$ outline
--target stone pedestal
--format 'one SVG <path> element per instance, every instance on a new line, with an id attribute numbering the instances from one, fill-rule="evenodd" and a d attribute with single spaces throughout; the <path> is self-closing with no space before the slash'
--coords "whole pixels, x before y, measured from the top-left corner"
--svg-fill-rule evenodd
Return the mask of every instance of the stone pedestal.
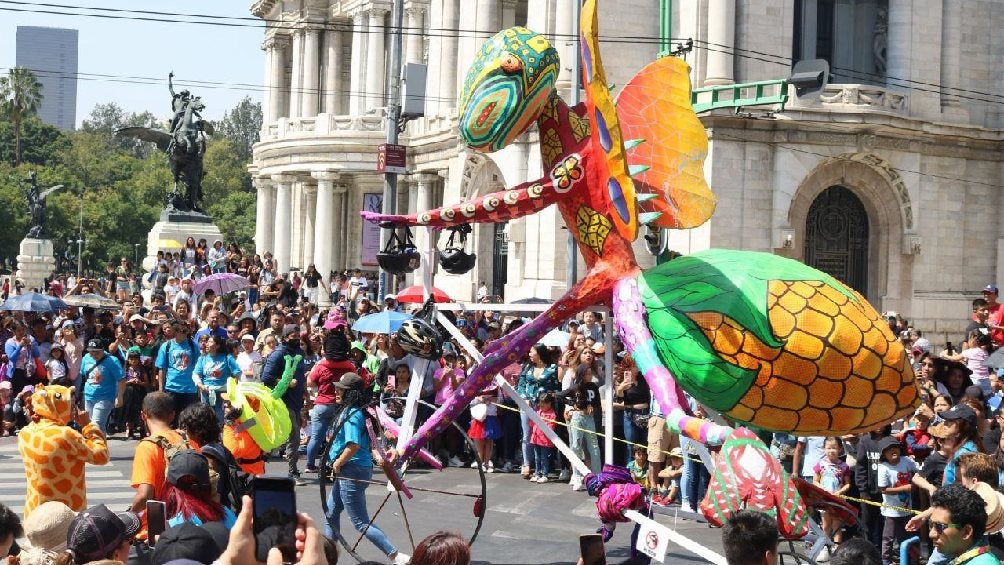
<path id="1" fill-rule="evenodd" d="M 205 238 L 210 248 L 216 239 L 223 239 L 221 230 L 204 216 L 196 217 L 190 217 L 177 213 L 166 217 L 162 213 L 161 220 L 155 223 L 148 236 L 146 256 L 143 262 L 143 268 L 147 273 L 155 266 L 158 251 L 180 252 L 188 237 L 193 237 L 196 241 Z M 202 218 L 206 218 L 205 222 Z"/>
<path id="2" fill-rule="evenodd" d="M 35 290 L 45 293 L 45 279 L 53 273 L 56 261 L 54 255 L 54 250 L 52 241 L 48 239 L 25 238 L 20 244 L 17 260 L 18 268 L 16 275 L 18 279 L 22 280 L 27 290 Z"/>

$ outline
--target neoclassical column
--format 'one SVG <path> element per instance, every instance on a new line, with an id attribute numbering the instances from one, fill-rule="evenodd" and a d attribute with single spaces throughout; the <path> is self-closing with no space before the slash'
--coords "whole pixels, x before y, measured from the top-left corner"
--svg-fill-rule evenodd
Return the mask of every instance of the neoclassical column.
<path id="1" fill-rule="evenodd" d="M 457 83 L 457 60 L 459 41 L 458 31 L 459 26 L 460 0 L 442 0 L 441 43 L 441 51 L 438 97 L 440 112 L 445 113 L 456 106 L 456 100 L 459 89 Z"/>
<path id="2" fill-rule="evenodd" d="M 336 224 L 340 221 L 335 214 L 335 200 L 334 181 L 338 180 L 339 174 L 334 172 L 318 171 L 312 173 L 312 177 L 317 180 L 316 202 L 316 217 L 314 223 L 313 263 L 325 281 L 330 281 L 330 272 L 335 268 L 334 257 L 334 249 L 343 243 L 336 240 Z M 323 289 L 319 294 L 319 303 L 323 306 L 330 305 L 330 298 L 327 289 Z"/>
<path id="3" fill-rule="evenodd" d="M 356 116 L 365 114 L 365 98 L 364 93 L 367 84 L 365 75 L 366 69 L 365 61 L 366 57 L 367 35 L 367 15 L 363 12 L 359 12 L 353 15 L 352 42 L 350 73 L 349 114 Z"/>
<path id="4" fill-rule="evenodd" d="M 914 3 L 905 1 L 889 1 L 888 12 L 887 68 L 885 76 L 900 79 L 912 79 L 911 67 L 912 63 L 913 10 Z M 887 81 L 887 86 L 899 87 L 898 89 L 909 90 L 911 85 L 897 81 L 894 85 Z"/>
<path id="5" fill-rule="evenodd" d="M 960 107 L 960 101 L 957 89 L 961 86 L 960 71 L 961 66 L 962 23 L 963 0 L 943 0 L 942 40 L 941 45 L 941 106 L 946 107 Z"/>
<path id="6" fill-rule="evenodd" d="M 266 251 L 272 251 L 274 242 L 274 224 L 275 220 L 272 202 L 273 183 L 268 177 L 259 177 L 254 180 L 257 189 L 255 238 L 256 254 L 262 254 Z"/>
<path id="7" fill-rule="evenodd" d="M 292 184 L 291 203 L 291 225 L 290 232 L 291 236 L 290 251 L 290 268 L 298 267 L 302 270 L 304 268 L 303 261 L 303 245 L 304 233 L 303 229 L 304 217 L 303 199 L 304 185 L 303 179 L 298 177 L 296 181 Z"/>
<path id="8" fill-rule="evenodd" d="M 428 13 L 429 29 L 429 34 L 425 112 L 427 116 L 433 116 L 438 114 L 441 106 L 440 98 L 440 76 L 442 72 L 441 61 L 443 54 L 442 24 L 443 20 L 443 0 L 431 0 Z"/>
<path id="9" fill-rule="evenodd" d="M 553 39 L 553 35 L 555 27 L 555 6 L 556 0 L 528 0 L 527 21 L 527 28 L 543 35 L 549 39 Z M 562 64 L 566 64 L 566 61 L 562 60 Z"/>
<path id="10" fill-rule="evenodd" d="M 422 173 L 411 177 L 409 184 L 415 186 L 417 192 L 415 213 L 419 214 L 433 208 L 432 194 L 436 185 L 440 178 L 436 173 Z M 426 227 L 420 226 L 413 231 L 416 246 L 420 253 L 424 253 L 428 245 L 428 235 Z M 414 273 L 414 279 L 418 285 L 423 281 L 426 270 L 431 267 L 423 261 L 421 265 Z"/>
<path id="11" fill-rule="evenodd" d="M 292 33 L 292 53 L 290 93 L 289 106 L 289 118 L 295 118 L 301 116 L 302 102 L 302 82 L 303 60 L 302 54 L 303 48 L 303 29 L 295 29 Z"/>
<path id="12" fill-rule="evenodd" d="M 368 41 L 366 61 L 366 97 L 365 110 L 384 106 L 384 96 L 386 80 L 385 55 L 384 51 L 386 30 L 385 25 L 385 16 L 389 11 L 381 8 L 371 8 L 368 13 L 367 37 Z"/>
<path id="13" fill-rule="evenodd" d="M 708 0 L 708 34 L 709 50 L 707 56 L 707 68 L 704 86 L 734 84 L 734 60 L 733 51 L 735 44 L 735 0 Z"/>
<path id="14" fill-rule="evenodd" d="M 325 33 L 325 70 L 324 93 L 324 111 L 329 114 L 336 115 L 341 114 L 342 109 L 341 101 L 344 93 L 340 92 L 343 73 L 344 49 L 341 29 L 329 29 Z"/>
<path id="15" fill-rule="evenodd" d="M 303 244 L 301 265 L 304 270 L 314 261 L 316 248 L 319 244 L 315 240 L 316 228 L 317 224 L 316 219 L 318 190 L 316 185 L 304 183 L 303 188 L 303 202 L 302 206 L 303 212 L 303 223 L 302 227 L 303 237 Z"/>
<path id="16" fill-rule="evenodd" d="M 319 24 L 314 22 L 308 22 L 308 28 L 304 30 L 303 51 L 302 59 L 303 63 L 301 110 L 301 117 L 314 117 L 318 112 L 319 64 L 320 35 Z"/>
<path id="17" fill-rule="evenodd" d="M 274 42 L 272 38 L 266 37 L 262 44 L 261 48 L 265 52 L 264 87 L 262 103 L 263 124 L 269 124 L 273 119 L 271 113 L 272 107 L 271 103 L 273 84 L 273 75 L 272 71 L 274 55 Z"/>
<path id="18" fill-rule="evenodd" d="M 338 237 L 337 241 L 332 241 L 331 246 L 333 251 L 332 255 L 333 269 L 341 271 L 347 268 L 347 262 L 346 260 L 348 244 L 348 219 L 345 213 L 348 190 L 347 186 L 343 184 L 334 185 L 334 205 L 333 214 L 337 226 L 336 231 Z"/>
<path id="19" fill-rule="evenodd" d="M 265 45 L 267 56 L 268 70 L 266 76 L 267 81 L 265 95 L 267 103 L 262 105 L 266 113 L 265 124 L 277 121 L 283 114 L 282 104 L 285 90 L 284 79 L 284 64 L 288 42 L 284 36 L 274 35 L 267 39 Z"/>
<path id="20" fill-rule="evenodd" d="M 403 32 L 407 43 L 405 57 L 405 63 L 411 63 L 420 64 L 424 62 L 424 27 L 425 11 L 423 7 L 418 5 L 411 5 L 405 9 L 406 18 L 405 23 L 406 28 Z"/>
<path id="21" fill-rule="evenodd" d="M 574 0 L 555 0 L 554 47 L 558 52 L 561 63 L 555 85 L 557 89 L 567 97 L 572 82 L 571 75 L 575 46 L 573 39 L 575 33 L 574 14 Z"/>
<path id="22" fill-rule="evenodd" d="M 274 254 L 280 274 L 288 272 L 290 265 L 290 246 L 292 238 L 291 230 L 292 208 L 292 183 L 297 179 L 293 175 L 273 175 L 272 180 L 275 184 L 276 197 L 274 243 Z"/>
<path id="23" fill-rule="evenodd" d="M 500 29 L 506 29 L 516 25 L 516 14 L 517 0 L 501 0 L 501 14 Z"/>

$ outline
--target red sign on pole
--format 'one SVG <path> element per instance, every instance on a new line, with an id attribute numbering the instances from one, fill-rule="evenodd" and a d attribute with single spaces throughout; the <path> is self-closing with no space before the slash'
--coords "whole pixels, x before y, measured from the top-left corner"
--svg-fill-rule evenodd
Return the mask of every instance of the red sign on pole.
<path id="1" fill-rule="evenodd" d="M 402 145 L 388 144 L 382 144 L 378 146 L 377 172 L 384 173 L 388 173 L 407 174 L 406 166 L 407 154 L 406 147 Z"/>

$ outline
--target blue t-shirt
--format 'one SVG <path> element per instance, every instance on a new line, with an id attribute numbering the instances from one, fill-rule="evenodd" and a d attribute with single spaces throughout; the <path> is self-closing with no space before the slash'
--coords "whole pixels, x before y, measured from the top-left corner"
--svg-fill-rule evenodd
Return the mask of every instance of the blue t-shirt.
<path id="1" fill-rule="evenodd" d="M 340 428 L 338 433 L 334 438 L 332 447 L 330 451 L 330 460 L 334 462 L 350 442 L 359 446 L 358 450 L 346 464 L 372 467 L 373 463 L 370 444 L 370 439 L 365 420 L 363 409 L 353 407 L 344 410 L 349 414 L 348 418 Z"/>
<path id="2" fill-rule="evenodd" d="M 241 371 L 232 355 L 226 354 L 219 354 L 215 356 L 207 354 L 199 357 L 195 365 L 194 374 L 200 378 L 205 386 L 213 388 L 223 387 L 229 377 L 239 378 Z"/>
<path id="3" fill-rule="evenodd" d="M 86 375 L 84 387 L 84 398 L 89 401 L 115 400 L 117 396 L 118 383 L 123 377 L 123 370 L 118 358 L 105 354 L 100 362 L 96 362 L 90 354 L 86 354 L 82 359 L 81 364 L 80 375 Z"/>
<path id="4" fill-rule="evenodd" d="M 155 364 L 156 368 L 167 371 L 164 386 L 165 391 L 177 393 L 197 393 L 197 388 L 192 377 L 199 355 L 198 346 L 186 339 L 179 344 L 173 339 L 160 346 Z"/>
<path id="5" fill-rule="evenodd" d="M 220 337 L 225 340 L 228 336 L 226 329 L 222 327 L 218 326 L 214 331 L 208 327 L 198 330 L 195 334 L 193 338 L 197 344 L 203 335 L 215 335 Z"/>
<path id="6" fill-rule="evenodd" d="M 945 466 L 942 484 L 943 487 L 955 483 L 957 479 L 956 475 L 957 467 L 957 463 L 960 456 L 966 453 L 973 453 L 978 451 L 975 444 L 971 440 L 967 440 L 955 453 Z"/>

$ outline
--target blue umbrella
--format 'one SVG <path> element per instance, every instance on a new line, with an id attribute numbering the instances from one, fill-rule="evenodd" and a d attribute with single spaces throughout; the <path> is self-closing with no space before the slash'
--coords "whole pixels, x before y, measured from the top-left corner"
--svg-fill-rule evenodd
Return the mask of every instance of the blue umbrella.
<path id="1" fill-rule="evenodd" d="M 4 301 L 0 309 L 10 311 L 47 312 L 54 312 L 69 308 L 67 304 L 59 298 L 34 292 L 28 292 L 21 295 L 11 297 Z"/>
<path id="2" fill-rule="evenodd" d="M 352 326 L 353 330 L 362 333 L 389 334 L 397 331 L 405 321 L 412 318 L 411 315 L 402 313 L 395 311 L 383 311 L 377 313 L 365 315 L 359 318 Z"/>

